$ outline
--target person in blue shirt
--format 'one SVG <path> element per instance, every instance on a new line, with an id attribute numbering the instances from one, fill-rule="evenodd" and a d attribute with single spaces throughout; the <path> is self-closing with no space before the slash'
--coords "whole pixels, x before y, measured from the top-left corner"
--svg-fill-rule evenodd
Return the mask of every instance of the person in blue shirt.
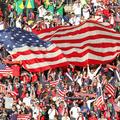
<path id="1" fill-rule="evenodd" d="M 86 101 L 84 101 L 82 106 L 80 107 L 81 111 L 86 119 L 88 118 L 89 112 L 90 111 L 87 105 Z"/>

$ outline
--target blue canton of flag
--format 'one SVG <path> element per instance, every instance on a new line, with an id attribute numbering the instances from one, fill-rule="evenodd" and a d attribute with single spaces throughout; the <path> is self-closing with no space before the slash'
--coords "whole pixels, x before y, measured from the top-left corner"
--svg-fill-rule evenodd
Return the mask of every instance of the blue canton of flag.
<path id="1" fill-rule="evenodd" d="M 62 66 L 68 65 L 68 63 L 62 52 L 59 48 L 57 48 L 55 44 L 52 44 L 52 43 L 48 41 L 44 41 L 38 38 L 37 36 L 30 32 L 28 32 L 19 28 L 9 28 L 3 31 L 0 31 L 0 43 L 4 45 L 7 51 L 9 52 L 13 59 L 13 61 L 21 61 L 23 67 L 29 71 L 32 72 L 38 72 L 50 69 L 50 68 L 54 68 L 59 66 L 60 68 L 60 64 Z"/>
<path id="2" fill-rule="evenodd" d="M 19 28 L 9 28 L 5 30 L 0 32 L 0 41 L 3 45 L 4 44 L 5 47 L 8 51 L 12 51 L 15 47 L 16 48 L 22 47 L 27 45 L 28 46 L 44 47 L 46 48 L 52 44 L 50 42 L 46 42 L 42 40 L 40 40 L 37 36 L 32 33 L 26 31 Z"/>

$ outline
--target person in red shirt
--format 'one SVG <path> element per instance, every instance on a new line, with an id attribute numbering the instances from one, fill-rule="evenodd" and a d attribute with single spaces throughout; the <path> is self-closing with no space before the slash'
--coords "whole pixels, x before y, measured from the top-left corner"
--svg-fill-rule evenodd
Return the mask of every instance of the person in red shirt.
<path id="1" fill-rule="evenodd" d="M 31 80 L 27 73 L 23 74 L 20 78 L 20 80 L 24 82 L 25 83 L 29 83 Z"/>
<path id="2" fill-rule="evenodd" d="M 45 116 L 41 114 L 43 113 L 39 112 L 39 114 L 37 118 L 37 120 L 45 120 Z"/>
<path id="3" fill-rule="evenodd" d="M 109 18 L 111 14 L 108 6 L 106 5 L 104 9 L 103 10 L 103 17 L 105 22 L 108 22 L 109 20 Z"/>
<path id="4" fill-rule="evenodd" d="M 3 17 L 3 13 L 0 7 L 0 17 Z"/>
<path id="5" fill-rule="evenodd" d="M 97 118 L 95 113 L 91 113 L 90 118 L 89 116 L 88 120 L 98 120 L 98 118 Z"/>
<path id="6" fill-rule="evenodd" d="M 33 73 L 32 76 L 32 77 L 31 79 L 33 84 L 35 82 L 38 81 L 38 77 L 36 73 Z"/>
<path id="7" fill-rule="evenodd" d="M 35 2 L 38 8 L 39 5 L 40 6 L 42 1 L 40 0 L 35 0 Z"/>
<path id="8" fill-rule="evenodd" d="M 95 16 L 99 16 L 99 15 L 103 14 L 103 8 L 104 7 L 98 6 L 95 13 Z"/>

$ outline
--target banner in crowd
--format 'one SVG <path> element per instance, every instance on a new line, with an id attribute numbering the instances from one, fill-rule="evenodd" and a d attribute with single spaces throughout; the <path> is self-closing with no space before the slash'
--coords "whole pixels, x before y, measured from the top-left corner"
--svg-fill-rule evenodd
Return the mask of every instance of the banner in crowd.
<path id="1" fill-rule="evenodd" d="M 47 70 L 53 68 L 65 66 L 71 64 L 79 66 L 85 66 L 88 64 L 101 64 L 106 63 L 111 61 L 119 54 L 120 50 L 120 33 L 118 33 L 105 26 L 95 22 L 91 21 L 87 21 L 82 24 L 78 26 L 64 26 L 47 29 L 39 31 L 34 31 L 36 30 L 32 31 L 37 34 L 37 36 L 32 33 L 23 30 L 18 28 L 8 28 L 4 31 L 0 31 L 0 40 L 4 45 L 7 50 L 11 55 L 13 59 L 13 61 L 21 61 L 21 65 L 26 69 L 31 72 L 38 72 Z"/>
<path id="2" fill-rule="evenodd" d="M 110 28 L 105 26 L 107 25 L 103 24 L 94 22 L 96 21 L 89 20 L 77 26 L 63 26 L 52 28 L 41 30 L 34 29 L 33 31 L 39 38 L 44 40 L 45 41 L 49 41 L 55 43 L 58 48 L 60 48 L 65 57 L 68 63 L 79 66 L 85 66 L 88 64 L 100 64 L 107 63 L 111 61 L 119 54 L 120 50 L 120 33 L 114 31 Z M 58 62 L 61 64 L 64 62 L 64 60 L 62 63 Z M 56 66 L 56 64 L 53 65 Z M 62 62 L 62 57 L 61 60 Z"/>

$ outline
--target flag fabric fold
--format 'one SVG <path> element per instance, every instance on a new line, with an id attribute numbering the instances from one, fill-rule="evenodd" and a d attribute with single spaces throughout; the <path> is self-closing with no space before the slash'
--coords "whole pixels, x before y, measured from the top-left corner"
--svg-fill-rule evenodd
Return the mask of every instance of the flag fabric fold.
<path id="1" fill-rule="evenodd" d="M 59 83 L 57 87 L 57 92 L 60 97 L 65 97 L 66 93 L 67 93 L 67 89 L 62 85 Z"/>
<path id="2" fill-rule="evenodd" d="M 103 95 L 101 95 L 96 99 L 95 104 L 97 107 L 98 108 L 99 108 L 103 105 L 104 101 Z"/>
<path id="3" fill-rule="evenodd" d="M 61 49 L 67 59 L 70 64 L 73 64 L 79 66 L 85 66 L 88 64 L 102 64 L 107 63 L 113 60 L 119 54 L 120 50 L 120 33 L 118 33 L 109 28 L 103 24 L 101 24 L 91 20 L 89 20 L 77 26 L 63 26 L 47 29 L 42 30 L 38 31 L 34 29 L 33 32 L 40 38 L 44 40 L 45 41 L 50 41 L 56 44 L 57 47 Z"/>
<path id="4" fill-rule="evenodd" d="M 114 86 L 112 84 L 108 83 L 107 85 L 106 83 L 105 90 L 113 97 L 115 97 L 115 94 L 116 90 Z"/>

